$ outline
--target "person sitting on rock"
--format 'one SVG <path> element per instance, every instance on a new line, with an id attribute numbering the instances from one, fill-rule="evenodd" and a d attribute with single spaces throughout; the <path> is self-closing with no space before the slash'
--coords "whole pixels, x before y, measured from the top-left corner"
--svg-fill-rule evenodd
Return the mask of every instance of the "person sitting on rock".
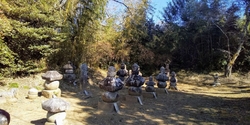
<path id="1" fill-rule="evenodd" d="M 128 72 L 126 68 L 126 65 L 123 63 L 122 63 L 120 68 L 117 72 L 116 75 L 123 81 L 124 81 L 126 76 L 128 76 Z"/>
<path id="2" fill-rule="evenodd" d="M 176 77 L 176 73 L 175 72 L 171 72 L 170 84 L 169 89 L 173 89 L 178 90 L 177 87 L 177 81 L 178 81 Z"/>
<path id="3" fill-rule="evenodd" d="M 166 74 L 165 72 L 165 68 L 162 66 L 160 69 L 160 73 L 156 76 L 156 80 L 159 82 L 157 84 L 158 88 L 166 88 L 167 84 L 166 81 L 170 80 L 169 79 Z"/>
<path id="4" fill-rule="evenodd" d="M 149 80 L 150 81 L 146 82 L 146 86 L 147 85 L 145 89 L 147 93 L 148 92 L 155 92 L 155 87 L 154 89 L 155 82 L 153 81 L 153 77 L 151 76 L 150 75 Z"/>

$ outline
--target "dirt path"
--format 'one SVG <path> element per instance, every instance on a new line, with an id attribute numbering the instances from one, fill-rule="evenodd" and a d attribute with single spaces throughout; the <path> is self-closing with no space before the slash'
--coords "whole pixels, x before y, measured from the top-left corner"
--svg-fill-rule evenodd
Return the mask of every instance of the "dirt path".
<path id="1" fill-rule="evenodd" d="M 67 113 L 67 117 L 68 125 L 125 125 L 129 124 L 138 125 L 161 125 L 166 124 L 170 125 L 183 124 L 197 125 L 204 124 L 214 125 L 229 124 L 233 125 L 240 124 L 250 124 L 250 82 L 246 81 L 240 81 L 236 79 L 221 79 L 222 86 L 216 87 L 211 87 L 212 80 L 209 76 L 193 77 L 186 75 L 179 75 L 179 80 L 178 87 L 180 91 L 169 90 L 169 95 L 158 89 L 157 92 L 158 98 L 156 99 L 148 96 L 143 98 L 143 105 L 136 103 L 131 104 L 126 101 L 125 98 L 127 94 L 127 89 L 125 88 L 119 92 L 120 96 L 120 100 L 119 103 L 121 114 L 113 113 L 106 113 L 98 110 L 98 101 L 100 101 L 100 96 L 102 92 L 95 83 L 89 88 L 93 94 L 93 98 L 85 99 L 78 93 L 78 89 L 71 85 L 63 83 L 60 88 L 62 89 L 62 96 L 61 98 L 69 102 L 71 106 Z M 41 108 L 41 102 L 48 99 L 41 96 L 34 100 L 25 99 L 29 90 L 23 86 L 19 88 L 19 97 L 17 101 L 13 103 L 0 104 L 0 108 L 7 110 L 11 115 L 11 125 L 43 125 L 46 120 L 46 111 Z M 41 85 L 41 80 L 38 76 L 28 82 L 25 80 L 18 80 L 18 84 L 24 81 L 30 85 L 34 84 Z"/>

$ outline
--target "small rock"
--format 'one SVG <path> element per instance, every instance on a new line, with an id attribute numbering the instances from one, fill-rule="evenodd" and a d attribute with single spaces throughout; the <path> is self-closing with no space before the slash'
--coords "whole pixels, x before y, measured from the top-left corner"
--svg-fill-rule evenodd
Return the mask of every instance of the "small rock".
<path id="1" fill-rule="evenodd" d="M 63 121 L 66 117 L 66 112 L 60 112 L 56 113 L 48 112 L 47 115 L 47 121 L 49 122 L 53 122 L 53 124 L 56 120 L 60 120 Z"/>

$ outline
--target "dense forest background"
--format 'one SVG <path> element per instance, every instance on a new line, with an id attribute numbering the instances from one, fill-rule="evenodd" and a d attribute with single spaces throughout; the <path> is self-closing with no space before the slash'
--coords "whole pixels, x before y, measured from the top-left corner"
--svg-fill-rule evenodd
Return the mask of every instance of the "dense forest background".
<path id="1" fill-rule="evenodd" d="M 247 72 L 250 68 L 250 43 L 249 38 L 250 4 L 250 0 L 172 0 L 162 11 L 161 22 L 154 22 L 153 18 L 155 9 L 151 4 L 151 0 L 44 0 L 0 0 L 0 69 L 1 77 L 26 75 L 32 73 L 38 73 L 47 70 L 55 69 L 60 70 L 69 60 L 78 67 L 81 63 L 86 63 L 91 67 L 98 67 L 105 68 L 109 65 L 118 64 L 122 62 L 126 63 L 128 67 L 134 63 L 138 63 L 141 69 L 144 74 L 149 74 L 157 70 L 167 62 L 170 62 L 170 68 L 177 71 L 182 69 L 186 70 L 190 70 L 198 72 L 225 71 L 225 76 L 230 76 L 231 71 Z M 124 9 L 122 13 L 116 13 L 108 8 L 108 2 L 115 2 L 121 5 Z"/>

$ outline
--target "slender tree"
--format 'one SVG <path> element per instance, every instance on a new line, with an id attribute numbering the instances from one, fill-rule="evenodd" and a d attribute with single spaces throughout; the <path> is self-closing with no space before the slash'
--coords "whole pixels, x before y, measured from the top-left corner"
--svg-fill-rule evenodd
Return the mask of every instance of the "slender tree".
<path id="1" fill-rule="evenodd" d="M 75 65 L 80 66 L 80 64 L 84 62 L 89 64 L 91 67 L 94 63 L 95 58 L 93 55 L 97 48 L 89 47 L 96 42 L 96 37 L 97 31 L 100 26 L 100 24 L 105 13 L 104 12 L 105 6 L 107 1 L 105 0 L 66 0 L 64 5 L 60 8 L 64 10 L 62 14 L 64 18 L 64 22 L 62 23 L 66 25 L 66 27 L 61 30 L 71 33 L 67 36 L 67 40 L 66 40 L 57 46 L 61 49 L 50 58 L 50 63 L 51 65 L 55 65 L 55 64 L 60 66 L 64 65 L 63 62 L 65 63 L 69 60 L 71 60 Z"/>
<path id="2" fill-rule="evenodd" d="M 239 34 L 238 38 L 237 42 L 238 40 L 238 47 L 236 51 L 233 55 L 233 56 L 228 59 L 227 68 L 226 66 L 225 75 L 226 77 L 230 77 L 231 75 L 232 70 L 233 66 L 234 65 L 236 60 L 240 54 L 240 51 L 241 53 L 243 46 L 244 48 L 244 43 L 248 42 L 249 30 L 248 26 L 249 28 L 250 14 L 250 1 L 248 0 L 244 0 L 243 3 L 245 5 L 244 12 L 245 19 L 244 23 L 245 22 L 242 30 Z"/>
<path id="3" fill-rule="evenodd" d="M 125 47 L 129 48 L 130 52 L 130 62 L 136 62 L 142 64 L 150 63 L 151 60 L 152 62 L 153 54 L 150 49 L 149 49 L 144 46 L 146 42 L 148 34 L 147 35 L 148 30 L 146 25 L 147 23 L 147 11 L 151 10 L 150 9 L 149 3 L 148 0 L 143 0 L 141 1 L 125 1 L 127 2 L 130 9 L 130 11 L 127 11 L 126 15 L 124 19 L 124 27 L 122 37 L 123 35 L 123 39 L 127 46 Z"/>

